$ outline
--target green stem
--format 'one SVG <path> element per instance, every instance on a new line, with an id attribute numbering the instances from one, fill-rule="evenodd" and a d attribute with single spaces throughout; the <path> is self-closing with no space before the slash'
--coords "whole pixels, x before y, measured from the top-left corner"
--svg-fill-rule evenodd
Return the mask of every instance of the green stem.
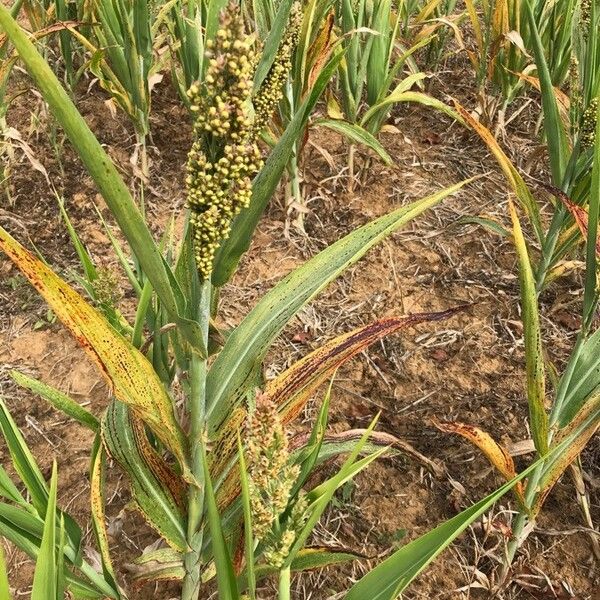
<path id="1" fill-rule="evenodd" d="M 348 150 L 348 184 L 347 188 L 350 193 L 354 190 L 355 164 L 355 152 L 356 148 L 354 144 L 350 144 Z"/>
<path id="2" fill-rule="evenodd" d="M 291 580 L 291 571 L 289 566 L 282 569 L 279 574 L 279 595 L 278 600 L 290 600 Z"/>
<path id="3" fill-rule="evenodd" d="M 202 484 L 204 477 L 202 450 L 204 442 L 205 422 L 207 360 L 194 352 L 190 359 L 189 377 L 190 391 L 188 402 L 188 409 L 190 424 L 188 440 L 191 453 L 191 468 L 193 474 L 200 485 L 190 485 L 188 493 L 188 521 L 187 540 L 190 549 L 184 558 L 185 572 L 181 600 L 197 600 L 199 596 L 201 583 L 201 554 L 203 538 L 202 533 L 202 520 L 204 509 L 204 488 Z M 202 282 L 198 320 L 201 325 L 204 344 L 208 344 L 208 335 L 211 299 L 211 288 L 210 279 Z"/>

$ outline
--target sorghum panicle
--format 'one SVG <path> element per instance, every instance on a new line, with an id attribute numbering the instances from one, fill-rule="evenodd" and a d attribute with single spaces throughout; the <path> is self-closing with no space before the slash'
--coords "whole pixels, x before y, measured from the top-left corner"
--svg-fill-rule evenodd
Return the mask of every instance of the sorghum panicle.
<path id="1" fill-rule="evenodd" d="M 581 0 L 580 5 L 580 25 L 583 29 L 583 33 L 586 38 L 588 32 L 591 18 L 592 8 L 592 4 L 593 0 Z"/>
<path id="2" fill-rule="evenodd" d="M 596 130 L 598 110 L 598 104 L 599 102 L 598 98 L 594 98 L 589 104 L 583 115 L 581 133 L 581 143 L 583 148 L 589 148 L 594 146 L 596 134 Z"/>
<path id="3" fill-rule="evenodd" d="M 292 488 L 299 475 L 299 468 L 295 465 L 289 465 L 289 456 L 288 441 L 276 406 L 259 393 L 256 402 L 256 407 L 249 420 L 247 445 L 250 497 L 253 521 L 253 532 L 256 540 L 260 541 L 268 535 L 277 519 L 287 509 Z"/>
<path id="4" fill-rule="evenodd" d="M 284 529 L 277 535 L 272 533 L 268 538 L 263 555 L 266 562 L 271 566 L 277 568 L 281 567 L 289 555 L 291 549 L 297 537 L 307 520 L 308 516 L 308 503 L 305 496 L 301 496 L 292 509 L 290 516 Z"/>
<path id="5" fill-rule="evenodd" d="M 302 11 L 300 3 L 295 3 L 292 7 L 289 22 L 274 61 L 260 89 L 252 100 L 256 111 L 255 126 L 256 131 L 259 132 L 266 126 L 283 95 L 283 88 L 292 67 L 292 58 L 298 42 L 300 29 L 302 21 Z"/>
<path id="6" fill-rule="evenodd" d="M 97 278 L 91 282 L 98 304 L 108 307 L 116 308 L 123 295 L 116 273 L 111 269 L 107 267 L 99 267 L 97 270 Z"/>
<path id="7" fill-rule="evenodd" d="M 192 110 L 197 115 L 194 127 L 196 139 L 188 155 L 186 184 L 188 205 L 192 212 L 191 221 L 193 226 L 197 267 L 202 279 L 210 278 L 215 253 L 222 241 L 228 237 L 232 221 L 239 211 L 249 205 L 251 197 L 251 180 L 262 165 L 261 155 L 256 140 L 251 99 L 254 53 L 244 31 L 244 23 L 238 6 L 232 2 L 223 11 L 220 18 L 220 27 L 213 42 L 208 40 L 206 56 L 208 67 L 203 82 L 192 85 L 188 92 Z"/>

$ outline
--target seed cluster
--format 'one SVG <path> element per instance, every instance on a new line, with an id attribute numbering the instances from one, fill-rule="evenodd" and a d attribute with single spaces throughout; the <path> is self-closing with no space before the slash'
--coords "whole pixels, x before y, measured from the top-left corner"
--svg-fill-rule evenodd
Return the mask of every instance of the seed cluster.
<path id="1" fill-rule="evenodd" d="M 254 537 L 258 541 L 267 538 L 280 515 L 285 511 L 288 505 L 292 488 L 299 475 L 298 465 L 289 465 L 288 441 L 276 407 L 273 403 L 259 393 L 256 402 L 256 407 L 250 418 L 248 429 L 247 454 L 249 469 L 249 485 Z"/>
<path id="2" fill-rule="evenodd" d="M 599 99 L 595 97 L 589 104 L 583 115 L 581 133 L 581 143 L 583 148 L 589 148 L 594 146 L 596 134 L 596 129 Z"/>
<path id="3" fill-rule="evenodd" d="M 256 114 L 255 121 L 255 128 L 258 132 L 266 126 L 283 95 L 283 88 L 292 67 L 292 58 L 298 42 L 302 18 L 302 12 L 300 3 L 295 3 L 292 7 L 289 22 L 273 63 L 259 90 L 253 99 Z"/>
<path id="4" fill-rule="evenodd" d="M 289 555 L 291 549 L 298 535 L 308 519 L 308 503 L 306 496 L 302 495 L 293 507 L 286 525 L 279 534 L 272 534 L 267 541 L 263 555 L 267 564 L 277 569 L 281 567 Z"/>
<path id="5" fill-rule="evenodd" d="M 188 155 L 187 172 L 187 202 L 192 214 L 197 268 L 202 279 L 210 278 L 215 254 L 222 241 L 228 237 L 233 219 L 239 211 L 249 205 L 251 197 L 251 179 L 262 166 L 261 154 L 257 144 L 252 114 L 251 97 L 254 53 L 245 35 L 242 15 L 233 1 L 225 8 L 220 17 L 220 27 L 213 41 L 206 42 L 208 66 L 203 83 L 192 85 L 188 92 L 192 111 L 197 114 L 194 128 L 196 139 Z"/>
<path id="6" fill-rule="evenodd" d="M 588 32 L 591 19 L 592 9 L 592 0 L 581 0 L 580 5 L 580 26 L 584 29 L 583 33 L 586 38 Z"/>
<path id="7" fill-rule="evenodd" d="M 108 308 L 115 308 L 123 297 L 123 293 L 121 288 L 115 271 L 107 267 L 99 267 L 97 270 L 97 278 L 91 282 L 93 288 L 97 303 L 101 306 Z"/>

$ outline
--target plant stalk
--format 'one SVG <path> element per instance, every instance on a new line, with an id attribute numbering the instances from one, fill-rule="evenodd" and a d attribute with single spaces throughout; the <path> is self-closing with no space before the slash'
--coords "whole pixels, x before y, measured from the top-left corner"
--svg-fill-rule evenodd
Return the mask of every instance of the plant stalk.
<path id="1" fill-rule="evenodd" d="M 291 573 L 290 566 L 287 566 L 280 571 L 279 576 L 279 593 L 278 600 L 290 600 L 291 578 Z"/>
<path id="2" fill-rule="evenodd" d="M 192 352 L 189 369 L 190 393 L 188 400 L 188 410 L 190 421 L 188 440 L 191 456 L 191 470 L 199 485 L 189 485 L 188 496 L 188 517 L 187 538 L 189 549 L 184 558 L 185 573 L 182 591 L 182 600 L 195 600 L 199 598 L 201 583 L 201 556 L 203 537 L 202 525 L 204 508 L 204 496 L 205 488 L 203 484 L 204 476 L 202 454 L 205 430 L 205 423 L 207 360 Z M 198 318 L 201 328 L 203 341 L 207 346 L 211 303 L 211 287 L 210 280 L 205 280 L 202 284 L 200 292 L 200 302 Z"/>

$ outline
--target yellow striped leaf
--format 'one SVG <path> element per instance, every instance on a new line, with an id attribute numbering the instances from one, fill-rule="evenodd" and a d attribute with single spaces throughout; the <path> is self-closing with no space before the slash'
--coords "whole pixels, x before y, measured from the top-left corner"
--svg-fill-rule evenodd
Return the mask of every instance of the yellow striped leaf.
<path id="1" fill-rule="evenodd" d="M 112 392 L 117 399 L 128 405 L 148 425 L 171 452 L 178 458 L 187 479 L 192 479 L 188 466 L 185 436 L 175 418 L 172 401 L 149 361 L 119 333 L 115 330 L 101 314 L 85 301 L 83 297 L 52 271 L 49 267 L 27 250 L 0 227 L 0 249 L 4 251 L 50 306 L 58 317 L 97 365 L 109 384 Z"/>

